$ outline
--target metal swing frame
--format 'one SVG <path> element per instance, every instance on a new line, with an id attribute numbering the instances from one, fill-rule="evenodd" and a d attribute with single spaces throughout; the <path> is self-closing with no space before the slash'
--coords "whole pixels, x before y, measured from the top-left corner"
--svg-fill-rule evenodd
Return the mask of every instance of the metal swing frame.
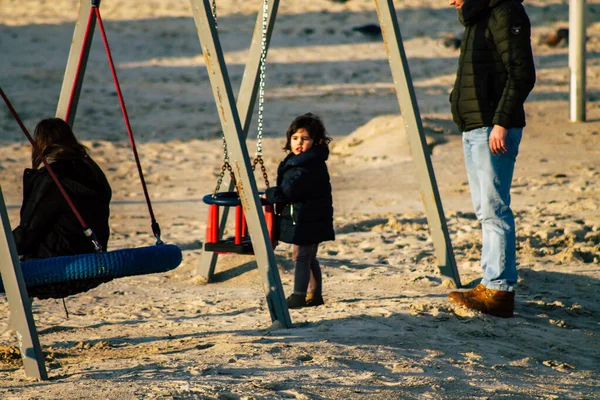
<path id="1" fill-rule="evenodd" d="M 236 108 L 234 104 L 231 87 L 219 42 L 209 0 L 190 0 L 211 81 L 214 96 L 224 133 L 228 143 L 237 145 L 232 155 L 236 180 L 242 180 L 240 196 L 245 198 L 244 209 L 248 214 L 253 214 L 248 223 L 254 243 L 270 241 L 265 233 L 264 218 L 255 210 L 260 203 L 256 194 L 256 186 L 249 162 L 245 140 L 247 134 L 257 90 L 261 54 L 263 50 L 261 46 L 261 30 L 262 12 L 259 13 L 249 52 L 249 59 L 245 69 Z M 420 186 L 421 196 L 425 210 L 439 270 L 442 276 L 450 280 L 455 287 L 460 288 L 461 283 L 431 160 L 427 150 L 427 145 L 416 97 L 402 40 L 393 0 L 374 0 L 401 113 L 404 117 L 412 156 Z M 212 279 L 216 265 L 218 254 L 204 250 L 196 273 L 208 282 Z M 265 46 L 267 52 L 280 0 L 272 0 L 268 16 Z M 268 260 L 270 269 L 276 268 L 272 255 L 272 248 L 268 245 L 256 250 L 257 263 L 259 258 Z M 223 232 L 227 222 L 227 208 L 221 216 L 219 232 Z M 228 190 L 234 189 L 231 182 Z M 250 187 L 252 196 L 247 192 Z M 256 233 L 252 236 L 252 227 Z"/>
<path id="2" fill-rule="evenodd" d="M 263 28 L 264 8 L 259 11 L 249 53 L 249 58 L 244 73 L 236 106 L 216 26 L 211 3 L 207 0 L 190 0 L 191 7 L 217 108 L 239 194 L 251 239 L 253 249 L 272 321 L 279 321 L 284 327 L 292 327 L 274 253 L 258 193 L 257 185 L 252 172 L 252 166 L 245 141 L 252 117 L 252 112 L 259 87 L 260 64 L 264 37 L 266 51 L 273 27 L 279 1 L 273 0 L 269 2 L 270 8 L 267 13 L 266 32 L 262 32 Z M 212 265 L 212 274 L 216 260 L 216 253 L 203 251 L 200 265 L 206 264 L 203 260 L 208 258 Z M 224 209 L 220 224 L 219 235 L 225 230 L 228 209 Z M 233 184 L 229 182 L 229 191 L 233 190 Z"/>
<path id="3" fill-rule="evenodd" d="M 262 158 L 262 137 L 265 76 L 265 61 L 279 3 L 279 0 L 264 0 L 262 9 L 258 11 L 257 19 L 249 50 L 249 58 L 244 71 L 237 102 L 237 106 L 244 139 L 247 137 L 252 119 L 252 112 L 258 95 L 257 147 L 256 157 L 252 162 L 252 172 L 259 163 L 268 189 L 269 184 Z M 254 254 L 252 243 L 245 243 L 246 247 L 240 246 L 239 251 L 233 250 L 220 252 L 212 249 L 214 245 L 206 246 L 209 240 L 205 240 L 205 247 L 201 255 L 201 260 L 196 272 L 198 276 L 203 276 L 208 283 L 213 277 L 218 254 L 231 252 L 250 255 Z M 217 227 L 211 227 L 218 233 L 212 236 L 212 242 L 223 243 L 223 233 L 226 227 L 230 207 L 224 207 Z M 227 146 L 227 140 L 224 134 L 223 143 L 225 156 L 223 168 L 213 198 L 221 188 L 226 165 L 229 161 Z M 228 188 L 225 194 L 232 193 L 235 188 L 235 176 L 228 182 Z M 242 212 L 243 235 L 247 235 L 247 223 L 244 212 Z M 212 14 L 215 18 L 216 10 L 216 0 L 212 0 Z M 238 207 L 236 207 L 236 236 L 238 228 Z M 230 245 L 224 245 L 225 249 L 235 247 Z M 211 216 L 209 209 L 209 221 Z"/>
<path id="4" fill-rule="evenodd" d="M 224 78 L 226 70 L 219 41 L 216 32 L 216 25 L 211 10 L 211 6 L 208 1 L 201 5 L 195 1 L 191 1 L 192 11 L 197 28 L 215 97 L 222 98 L 223 102 L 219 108 L 223 130 L 230 147 L 230 151 L 235 161 L 232 166 L 237 177 L 241 174 L 241 168 L 249 168 L 247 149 L 239 143 L 244 142 L 237 135 L 241 130 L 237 108 L 230 102 L 233 97 L 228 77 Z M 81 0 L 78 17 L 69 54 L 62 87 L 58 103 L 56 115 L 72 125 L 74 120 L 92 40 L 96 19 L 90 12 L 92 7 L 100 7 L 101 0 Z M 292 327 L 270 240 L 267 240 L 269 246 L 253 239 L 253 246 L 257 255 L 257 261 L 272 321 L 278 321 L 285 327 Z M 249 187 L 252 193 L 257 193 L 256 182 L 238 178 L 239 186 L 243 188 L 240 196 L 252 237 L 261 237 L 255 227 L 261 228 L 258 213 L 248 209 L 253 201 L 245 194 Z M 255 95 L 251 98 L 240 95 L 240 103 L 244 101 L 248 102 L 247 110 L 253 109 Z M 242 83 L 242 92 L 249 92 L 243 89 L 250 84 L 254 87 L 258 84 L 256 75 L 251 82 L 244 76 L 246 84 Z M 246 127 L 250 125 L 251 115 L 246 115 Z M 245 165 L 239 165 L 242 159 L 247 161 Z M 263 231 L 267 231 L 263 216 Z M 88 24 L 89 14 L 91 19 Z M 208 17 L 211 22 L 209 27 Z M 240 109 L 245 105 L 240 104 Z"/>
<path id="5" fill-rule="evenodd" d="M 18 342 L 26 376 L 42 380 L 48 379 L 47 373 L 30 301 L 25 283 L 4 200 L 0 186 L 0 222 L 2 230 L 0 234 L 0 273 L 9 305 L 10 315 L 9 326 L 17 332 Z"/>
<path id="6" fill-rule="evenodd" d="M 233 168 L 252 240 L 258 267 L 272 320 L 279 321 L 284 327 L 292 327 L 280 280 L 273 250 L 268 234 L 245 141 L 257 92 L 262 40 L 262 10 L 259 14 L 236 106 L 209 0 L 190 0 L 191 6 L 224 134 L 230 147 Z M 397 19 L 393 0 L 374 0 L 389 62 L 400 109 L 406 124 L 410 147 L 420 184 L 421 195 L 434 245 L 434 250 L 441 274 L 452 281 L 457 288 L 462 286 L 457 268 L 431 160 L 429 156 L 421 119 Z M 0 270 L 6 290 L 14 326 L 18 334 L 26 375 L 40 379 L 48 379 L 38 337 L 18 259 L 3 198 L 0 189 L 0 214 L 3 230 L 0 234 Z M 56 117 L 67 118 L 66 123 L 73 124 L 90 48 L 91 39 L 83 49 L 87 18 L 92 5 L 90 0 L 80 0 L 80 8 L 56 113 Z M 217 259 L 217 254 L 204 252 L 197 273 L 211 279 Z M 266 47 L 268 48 L 278 6 L 280 0 L 271 0 L 266 33 Z M 227 211 L 222 215 L 221 226 L 226 223 Z M 94 0 L 95 6 L 99 7 L 101 0 Z M 74 81 L 79 66 L 81 72 Z M 92 20 L 91 28 L 93 33 L 94 24 Z"/>

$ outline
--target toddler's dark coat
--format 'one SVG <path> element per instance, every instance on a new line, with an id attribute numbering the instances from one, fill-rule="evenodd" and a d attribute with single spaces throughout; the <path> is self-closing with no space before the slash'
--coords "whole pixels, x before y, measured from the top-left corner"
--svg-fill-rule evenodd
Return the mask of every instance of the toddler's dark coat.
<path id="1" fill-rule="evenodd" d="M 36 170 L 26 169 L 23 178 L 23 202 L 20 215 L 20 225 L 14 229 L 13 234 L 18 252 L 25 259 L 35 259 L 78 254 L 93 253 L 95 248 L 83 233 L 82 227 L 45 167 Z M 109 236 L 109 205 L 111 198 L 111 189 L 102 170 L 92 159 L 87 156 L 83 159 L 55 161 L 50 165 L 84 220 L 96 235 L 99 243 L 106 249 Z"/>
<path id="2" fill-rule="evenodd" d="M 334 240 L 332 193 L 329 174 L 326 163 L 329 153 L 328 148 L 316 146 L 298 155 L 291 153 L 279 164 L 277 176 L 277 186 L 267 189 L 265 193 L 268 202 L 275 205 L 277 215 L 278 239 L 282 242 L 299 245 L 317 244 L 325 241 Z"/>

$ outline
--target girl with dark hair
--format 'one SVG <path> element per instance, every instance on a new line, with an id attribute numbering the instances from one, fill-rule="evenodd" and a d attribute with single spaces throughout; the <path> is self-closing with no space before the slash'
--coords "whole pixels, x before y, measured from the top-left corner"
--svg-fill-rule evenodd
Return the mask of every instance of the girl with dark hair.
<path id="1" fill-rule="evenodd" d="M 23 260 L 89 253 L 94 252 L 94 246 L 84 234 L 81 225 L 43 164 L 40 154 L 32 149 L 32 168 L 25 170 L 23 178 L 23 202 L 20 213 L 20 224 L 12 231 L 15 241 L 18 253 Z M 48 162 L 84 220 L 96 235 L 99 242 L 106 251 L 109 235 L 109 205 L 112 193 L 110 186 L 102 170 L 89 156 L 87 148 L 78 142 L 68 124 L 60 118 L 48 118 L 39 122 L 34 131 L 34 141 Z"/>
<path id="2" fill-rule="evenodd" d="M 322 276 L 320 266 L 316 258 L 319 243 L 335 239 L 333 224 L 332 190 L 326 162 L 329 154 L 328 144 L 332 140 L 327 136 L 325 128 L 320 118 L 313 114 L 307 113 L 296 118 L 287 130 L 284 150 L 289 153 L 279 165 L 277 176 L 277 186 L 267 189 L 264 196 L 268 202 L 275 205 L 278 224 L 278 239 L 283 242 L 293 244 L 293 259 L 295 263 L 294 293 L 287 299 L 288 308 L 297 308 L 324 305 L 322 294 Z"/>

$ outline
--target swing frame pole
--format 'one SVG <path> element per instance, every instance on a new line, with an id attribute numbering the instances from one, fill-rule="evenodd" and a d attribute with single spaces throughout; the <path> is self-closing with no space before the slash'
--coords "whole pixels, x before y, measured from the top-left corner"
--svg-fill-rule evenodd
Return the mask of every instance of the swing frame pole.
<path id="1" fill-rule="evenodd" d="M 239 197 L 244 210 L 260 276 L 262 280 L 265 294 L 272 321 L 277 321 L 283 326 L 289 329 L 292 325 L 279 274 L 275 257 L 258 194 L 258 190 L 252 169 L 238 110 L 235 103 L 232 89 L 209 0 L 190 0 L 193 15 L 197 30 L 221 124 L 227 143 L 232 167 L 237 182 Z"/>
<path id="2" fill-rule="evenodd" d="M 80 0 L 79 10 L 72 41 L 58 102 L 56 113 L 56 117 L 65 120 L 69 126 L 73 127 L 83 81 L 96 24 L 96 14 L 90 15 L 92 4 L 92 0 Z M 94 0 L 94 6 L 99 8 L 101 0 Z"/>
<path id="3" fill-rule="evenodd" d="M 48 376 L 31 306 L 31 302 L 28 295 L 19 260 L 2 192 L 0 186 L 0 222 L 2 229 L 0 233 L 0 273 L 9 305 L 11 328 L 17 332 L 18 343 L 26 376 L 42 380 L 47 380 Z"/>
<path id="4" fill-rule="evenodd" d="M 233 131 L 229 132 L 224 128 L 225 137 L 234 135 L 226 141 L 233 143 L 235 138 L 238 142 L 243 138 L 245 159 L 237 146 L 235 153 L 234 173 L 238 176 L 243 166 L 249 167 L 245 138 L 252 116 L 250 111 L 254 106 L 258 85 L 256 76 L 246 78 L 246 72 L 240 96 L 240 106 L 247 110 L 244 116 L 244 130 L 242 130 L 237 110 L 231 101 L 232 100 L 230 81 L 226 79 L 226 87 L 222 77 L 214 84 L 213 79 L 215 72 L 225 70 L 218 38 L 215 45 L 216 33 L 215 22 L 210 14 L 211 28 L 206 17 L 202 17 L 202 9 L 206 12 L 211 9 L 207 2 L 191 1 L 192 9 L 200 37 L 200 20 L 205 27 L 207 40 L 211 40 L 211 45 L 202 47 L 208 49 L 203 54 L 214 54 L 218 60 L 207 60 L 207 66 L 215 65 L 216 70 L 208 68 L 214 93 L 226 93 L 227 97 L 219 105 L 226 105 L 226 110 L 220 107 L 229 122 L 233 121 L 232 109 L 234 110 L 236 122 L 232 127 Z M 63 119 L 72 127 L 75 116 L 97 18 L 92 7 L 100 7 L 100 0 L 80 0 L 79 10 L 57 108 L 56 116 Z M 286 327 L 292 327 L 270 239 L 267 244 L 253 244 L 261 256 L 257 255 L 257 261 L 272 319 L 280 321 Z M 237 179 L 245 185 L 246 191 L 250 190 L 258 202 L 256 184 L 252 176 L 252 181 Z M 249 219 L 253 217 L 255 226 L 261 227 L 255 213 L 246 211 Z M 246 208 L 250 206 L 249 199 L 245 197 L 241 200 Z M 259 67 L 248 68 L 258 76 Z M 262 212 L 262 229 L 267 232 Z M 252 60 L 253 64 L 259 65 L 260 53 L 257 60 Z M 260 232 L 254 232 L 254 238 L 261 237 Z M 221 223 L 226 223 L 225 217 Z M 213 262 L 211 254 L 209 261 Z M 272 30 L 272 21 L 269 25 Z M 217 53 L 215 46 L 219 48 Z"/>
<path id="5" fill-rule="evenodd" d="M 248 60 L 246 64 L 237 99 L 237 110 L 238 110 L 244 138 L 247 139 L 259 87 L 260 65 L 262 46 L 263 8 L 261 7 L 258 13 L 256 22 L 248 54 Z M 217 253 L 211 251 L 203 250 L 201 255 L 200 262 L 196 270 L 196 275 L 204 277 L 207 283 L 211 281 L 213 277 L 218 257 Z M 268 52 L 271 37 L 279 4 L 279 0 L 269 0 L 269 11 L 267 17 L 267 29 L 265 35 L 266 40 L 265 47 L 265 51 Z M 224 232 L 226 228 L 229 211 L 229 207 L 223 207 L 221 218 L 219 224 L 217 240 L 221 240 Z M 235 187 L 234 183 L 229 180 L 228 185 L 228 192 L 232 192 Z"/>
<path id="6" fill-rule="evenodd" d="M 84 77 L 96 23 L 99 23 L 102 38 L 119 101 L 126 129 L 129 139 L 149 214 L 151 221 L 151 229 L 158 245 L 163 243 L 160 237 L 161 232 L 160 227 L 155 217 L 139 157 L 117 74 L 112 57 L 99 9 L 101 0 L 80 1 L 79 13 L 70 50 L 57 109 L 56 116 L 63 119 L 72 127 L 74 121 L 80 93 Z"/>
<path id="7" fill-rule="evenodd" d="M 374 0 L 382 32 L 385 48 L 388 58 L 400 109 L 406 125 L 408 139 L 413 161 L 417 172 L 417 178 L 420 184 L 420 191 L 428 222 L 429 230 L 433 240 L 434 250 L 441 275 L 446 278 L 451 280 L 456 288 L 461 288 L 461 283 L 438 189 L 432 163 L 428 152 L 426 139 L 423 128 L 417 101 L 402 40 L 393 0 Z"/>

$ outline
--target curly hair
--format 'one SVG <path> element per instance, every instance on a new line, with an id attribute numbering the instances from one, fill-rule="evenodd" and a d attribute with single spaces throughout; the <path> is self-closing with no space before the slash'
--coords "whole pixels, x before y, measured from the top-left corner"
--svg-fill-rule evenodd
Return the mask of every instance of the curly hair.
<path id="1" fill-rule="evenodd" d="M 295 118 L 289 127 L 286 133 L 286 143 L 283 149 L 286 151 L 291 151 L 290 140 L 291 142 L 291 136 L 300 129 L 305 129 L 313 141 L 313 147 L 328 147 L 328 144 L 331 142 L 332 138 L 328 136 L 324 125 L 321 119 L 317 115 L 310 113 L 306 113 Z"/>

